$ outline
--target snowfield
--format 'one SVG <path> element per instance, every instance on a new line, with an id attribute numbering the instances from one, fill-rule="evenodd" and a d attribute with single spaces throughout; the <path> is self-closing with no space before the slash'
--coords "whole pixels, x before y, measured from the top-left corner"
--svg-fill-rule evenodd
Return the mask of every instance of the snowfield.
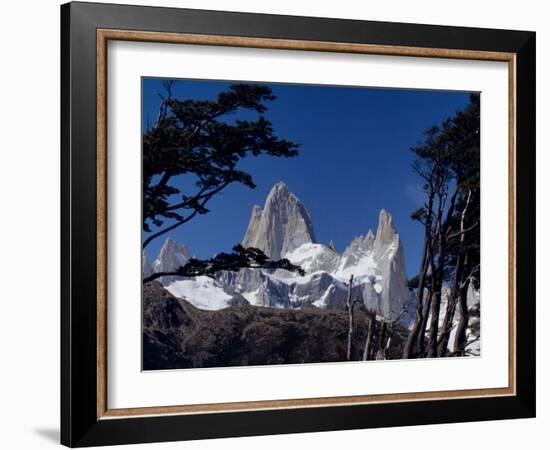
<path id="1" fill-rule="evenodd" d="M 213 279 L 205 276 L 200 276 L 192 279 L 184 279 L 171 282 L 166 288 L 173 296 L 185 299 L 189 301 L 198 308 L 208 310 L 217 310 L 225 308 L 229 306 L 232 299 L 231 295 L 227 294 L 221 286 L 217 285 Z"/>

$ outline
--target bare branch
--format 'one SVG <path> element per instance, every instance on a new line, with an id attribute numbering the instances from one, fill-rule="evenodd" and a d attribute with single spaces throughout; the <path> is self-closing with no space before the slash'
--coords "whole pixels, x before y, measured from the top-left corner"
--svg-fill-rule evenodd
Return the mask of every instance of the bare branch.
<path id="1" fill-rule="evenodd" d="M 211 191 L 206 195 L 202 195 L 202 202 L 198 203 L 193 212 L 188 216 L 184 218 L 180 219 L 173 224 L 147 237 L 142 244 L 142 248 L 145 249 L 148 244 L 153 240 L 158 237 L 188 222 L 203 211 L 207 202 L 216 194 L 225 188 L 225 187 L 232 182 L 230 181 L 224 183 L 217 188 Z"/>
<path id="2" fill-rule="evenodd" d="M 471 271 L 470 273 L 464 280 L 460 285 L 460 289 L 462 289 L 469 283 L 470 283 L 475 274 L 479 271 L 480 267 L 480 264 L 477 264 Z"/>
<path id="3" fill-rule="evenodd" d="M 477 227 L 480 223 L 481 222 L 477 221 L 469 227 L 464 229 L 464 230 L 451 234 L 448 237 L 448 239 L 453 239 L 467 233 L 467 232 L 471 231 Z"/>

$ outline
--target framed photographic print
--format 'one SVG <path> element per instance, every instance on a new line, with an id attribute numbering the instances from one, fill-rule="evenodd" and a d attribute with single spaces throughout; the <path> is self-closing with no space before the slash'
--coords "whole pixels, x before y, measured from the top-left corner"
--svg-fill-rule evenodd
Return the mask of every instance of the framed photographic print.
<path id="1" fill-rule="evenodd" d="M 528 32 L 69 2 L 61 7 L 62 27 L 62 443 L 71 447 L 529 417 L 535 415 L 535 33 Z"/>

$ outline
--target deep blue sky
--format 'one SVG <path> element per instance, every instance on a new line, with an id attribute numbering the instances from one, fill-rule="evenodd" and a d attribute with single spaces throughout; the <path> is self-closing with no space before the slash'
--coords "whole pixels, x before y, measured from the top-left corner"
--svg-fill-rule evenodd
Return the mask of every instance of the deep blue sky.
<path id="1" fill-rule="evenodd" d="M 410 219 L 411 212 L 421 206 L 423 199 L 419 190 L 420 180 L 410 168 L 415 156 L 409 149 L 422 139 L 422 132 L 431 125 L 438 124 L 468 103 L 469 93 L 459 92 L 261 83 L 270 85 L 277 99 L 269 104 L 265 117 L 271 121 L 276 135 L 302 145 L 296 158 L 247 157 L 241 161 L 240 168 L 252 174 L 257 187 L 253 190 L 241 185 L 231 185 L 209 203 L 210 213 L 196 218 L 173 232 L 152 242 L 147 249 L 150 260 L 155 259 L 166 236 L 187 245 L 193 254 L 201 258 L 208 258 L 220 251 L 227 250 L 242 240 L 254 203 L 262 206 L 272 186 L 281 179 L 311 212 L 318 241 L 327 244 L 331 239 L 341 253 L 354 236 L 367 233 L 369 227 L 376 231 L 379 211 L 384 208 L 392 215 L 404 247 L 408 276 L 416 274 L 421 251 L 422 226 Z M 213 99 L 232 82 L 179 80 L 172 91 L 175 98 Z M 146 78 L 143 82 L 143 125 L 156 118 L 162 91 L 162 80 Z"/>

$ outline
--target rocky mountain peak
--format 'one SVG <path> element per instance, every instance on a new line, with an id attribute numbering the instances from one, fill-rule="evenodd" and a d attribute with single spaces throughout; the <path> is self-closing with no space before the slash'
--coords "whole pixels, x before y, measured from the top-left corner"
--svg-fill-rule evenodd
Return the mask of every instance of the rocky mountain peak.
<path id="1" fill-rule="evenodd" d="M 357 236 L 353 238 L 353 239 L 349 245 L 344 251 L 343 256 L 346 256 L 352 254 L 365 254 L 372 251 L 375 238 L 373 234 L 370 234 Z"/>
<path id="2" fill-rule="evenodd" d="M 402 307 L 412 297 L 408 289 L 404 255 L 403 248 L 399 235 L 396 230 L 391 216 L 386 210 L 382 209 L 379 215 L 379 223 L 374 244 L 374 255 L 377 260 L 382 279 L 381 304 L 381 313 L 386 317 L 394 317 L 399 314 Z"/>
<path id="3" fill-rule="evenodd" d="M 160 272 L 173 271 L 187 263 L 191 257 L 188 247 L 182 244 L 179 244 L 170 238 L 167 238 L 162 246 L 158 256 L 153 265 L 154 272 Z"/>
<path id="4" fill-rule="evenodd" d="M 304 276 L 284 270 L 268 271 L 256 269 L 243 269 L 237 272 L 220 272 L 213 280 L 202 277 L 181 278 L 170 276 L 161 277 L 159 281 L 175 296 L 190 301 L 200 309 L 222 309 L 236 303 L 248 303 L 259 306 L 298 308 L 309 305 L 321 308 L 341 308 L 348 295 L 346 284 L 352 274 L 354 276 L 353 295 L 361 299 L 367 307 L 392 320 L 398 317 L 403 307 L 413 301 L 407 285 L 403 248 L 390 214 L 381 209 L 376 234 L 371 230 L 354 238 L 341 255 L 332 241 L 329 245 L 317 244 L 310 214 L 298 197 L 291 193 L 285 184 L 281 182 L 274 185 L 267 197 L 263 208 L 257 205 L 252 208 L 250 221 L 241 245 L 262 249 L 271 259 L 287 258 L 293 263 L 301 266 L 307 272 Z M 154 272 L 174 270 L 188 261 L 191 256 L 186 246 L 167 238 L 152 268 Z M 149 272 L 147 258 L 144 253 L 143 272 Z"/>
<path id="5" fill-rule="evenodd" d="M 397 234 L 394 226 L 392 216 L 384 209 L 382 209 L 379 214 L 379 222 L 376 235 L 376 240 L 383 242 L 388 243 L 392 242 L 395 235 Z"/>
<path id="6" fill-rule="evenodd" d="M 146 251 L 144 249 L 142 252 L 142 277 L 146 277 L 150 276 L 153 272 L 153 267 L 150 262 Z"/>
<path id="7" fill-rule="evenodd" d="M 375 239 L 371 229 L 367 235 L 355 236 L 342 255 L 342 268 L 346 269 L 357 265 L 362 258 L 368 255 L 372 252 Z"/>
<path id="8" fill-rule="evenodd" d="M 286 196 L 293 195 L 288 189 L 287 185 L 282 181 L 278 181 L 272 188 L 268 196 L 268 198 L 271 196 L 281 196 L 285 197 Z"/>
<path id="9" fill-rule="evenodd" d="M 279 259 L 306 243 L 316 243 L 311 216 L 309 212 L 298 198 L 288 190 L 287 186 L 282 182 L 278 182 L 271 190 L 267 198 L 263 209 L 257 206 L 253 208 L 248 227 L 242 242 L 243 247 L 253 247 L 261 249 L 268 256 L 274 259 Z"/>
<path id="10" fill-rule="evenodd" d="M 384 209 L 382 209 L 379 214 L 379 222 L 373 246 L 374 251 L 378 258 L 381 258 L 388 250 L 393 243 L 398 244 L 393 241 L 398 240 L 398 235 L 394 226 L 392 216 Z"/>

